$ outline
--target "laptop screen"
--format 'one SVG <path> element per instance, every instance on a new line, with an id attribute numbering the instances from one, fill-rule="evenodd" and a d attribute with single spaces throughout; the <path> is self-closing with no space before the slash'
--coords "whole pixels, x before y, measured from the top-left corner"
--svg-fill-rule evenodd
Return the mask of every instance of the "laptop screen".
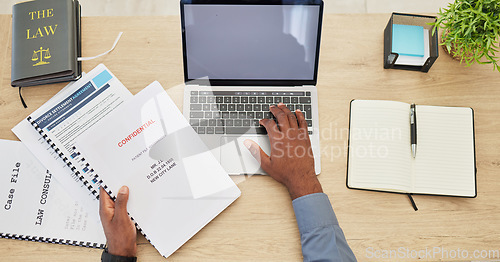
<path id="1" fill-rule="evenodd" d="M 316 4 L 194 4 L 190 1 L 182 5 L 182 11 L 184 59 L 185 81 L 203 78 L 212 80 L 226 80 L 232 84 L 258 84 L 259 80 L 263 84 L 291 84 L 298 81 L 302 84 L 316 84 L 322 6 L 320 1 Z"/>

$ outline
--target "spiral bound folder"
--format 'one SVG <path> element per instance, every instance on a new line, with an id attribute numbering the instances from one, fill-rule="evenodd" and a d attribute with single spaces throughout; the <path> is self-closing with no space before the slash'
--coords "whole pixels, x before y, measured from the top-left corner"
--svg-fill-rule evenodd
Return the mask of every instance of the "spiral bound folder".
<path id="1" fill-rule="evenodd" d="M 133 221 L 139 224 L 146 239 L 165 257 L 169 256 L 240 196 L 240 191 L 195 132 L 159 83 L 154 82 L 110 114 L 105 120 L 97 124 L 76 140 L 74 152 L 84 158 L 86 167 L 96 173 L 93 177 L 104 182 L 100 185 L 113 198 L 122 185 L 127 185 L 131 191 L 127 208 Z"/>
<path id="2" fill-rule="evenodd" d="M 87 169 L 85 165 L 85 159 L 82 159 L 73 149 L 74 140 L 129 98 L 133 96 L 130 92 L 103 64 L 100 64 L 86 75 L 57 94 L 57 97 L 50 100 L 23 121 L 27 121 L 50 146 L 60 158 L 70 169 L 75 180 L 80 180 L 93 196 L 99 198 L 99 186 L 102 181 L 98 180 L 92 169 Z"/>
<path id="3" fill-rule="evenodd" d="M 98 187 L 96 188 L 93 184 L 86 180 L 84 176 L 77 170 L 77 168 L 68 157 L 65 156 L 53 141 L 49 138 L 48 137 L 32 118 L 30 115 L 27 119 L 27 120 L 36 130 L 49 144 L 64 162 L 74 173 L 74 175 L 78 177 L 83 183 L 86 188 L 95 196 L 98 197 L 99 192 L 98 191 Z"/>
<path id="4" fill-rule="evenodd" d="M 0 190 L 7 198 L 0 212 L 0 237 L 10 239 L 78 246 L 104 249 L 106 241 L 102 227 L 97 217 L 90 216 L 80 201 L 73 199 L 59 182 L 42 165 L 21 142 L 16 141 L 0 140 L 0 145 L 4 150 L 0 151 L 0 161 L 1 177 Z"/>
<path id="5" fill-rule="evenodd" d="M 85 130 L 103 118 L 99 118 L 99 113 L 105 112 L 107 114 L 116 108 L 126 100 L 133 96 L 126 88 L 104 65 L 100 64 L 78 81 L 68 86 L 45 104 L 29 116 L 24 121 L 30 122 L 28 126 L 34 128 L 41 138 L 45 140 L 53 151 L 59 156 L 58 161 L 62 161 L 71 170 L 73 179 L 79 181 L 95 198 L 99 198 L 99 187 L 103 181 L 99 177 L 72 144 L 74 139 L 81 135 Z M 94 123 L 90 123 L 81 120 L 79 114 L 89 114 Z M 148 237 L 136 222 L 132 216 L 131 218 L 138 231 L 149 241 Z M 109 103 L 102 105 L 103 100 L 110 95 L 115 97 L 114 103 Z M 95 108 L 95 104 L 101 104 L 107 111 L 93 111 L 94 114 L 90 113 Z M 114 200 L 115 198 L 113 192 L 105 185 L 102 186 Z M 23 125 L 14 131 L 18 135 L 21 133 L 23 128 L 28 128 Z M 80 128 L 76 127 L 72 130 L 67 130 L 69 126 L 76 126 L 78 125 L 85 126 Z M 77 133 L 81 132 L 80 134 L 70 137 L 69 132 Z M 61 133 L 66 134 L 61 138 Z"/>
<path id="6" fill-rule="evenodd" d="M 53 238 L 48 238 L 35 236 L 25 235 L 10 234 L 0 233 L 0 238 L 19 240 L 48 243 L 57 244 L 77 246 L 83 247 L 103 249 L 105 248 L 105 243 L 101 243 L 80 241 L 69 240 Z"/>

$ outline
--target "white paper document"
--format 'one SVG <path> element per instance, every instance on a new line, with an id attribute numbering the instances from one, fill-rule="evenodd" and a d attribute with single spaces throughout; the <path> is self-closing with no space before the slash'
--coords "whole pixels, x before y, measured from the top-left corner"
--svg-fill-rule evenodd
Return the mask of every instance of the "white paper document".
<path id="1" fill-rule="evenodd" d="M 165 258 L 170 255 L 240 196 L 240 191 L 194 131 L 159 83 L 154 82 L 113 112 L 102 121 L 77 139 L 76 148 L 87 161 L 89 165 L 110 195 L 115 196 L 121 186 L 126 185 L 130 188 L 128 211 L 141 228 L 144 235 Z"/>
<path id="2" fill-rule="evenodd" d="M 98 220 L 87 212 L 80 201 L 71 197 L 64 188 L 53 176 L 29 151 L 20 141 L 0 140 L 0 171 L 0 192 L 3 197 L 0 215 L 0 237 L 7 238 L 45 242 L 99 248 L 104 248 L 106 241 L 102 227 Z"/>
<path id="3" fill-rule="evenodd" d="M 81 200 L 81 203 L 89 214 L 89 217 L 93 218 L 100 223 L 98 208 L 99 202 L 83 184 L 74 173 L 55 151 L 28 121 L 23 120 L 12 129 L 12 130 L 35 157 L 51 172 L 52 176 L 62 184 L 64 188 L 72 198 Z M 71 82 L 41 107 L 38 110 L 42 111 L 47 110 L 53 105 L 53 102 L 61 98 L 67 90 L 71 88 L 75 82 Z M 84 72 L 81 76 L 85 76 Z"/>
<path id="4" fill-rule="evenodd" d="M 79 187 L 84 186 L 89 193 L 98 196 L 99 181 L 89 176 L 90 172 L 82 162 L 78 154 L 74 153 L 73 147 L 75 139 L 85 132 L 128 99 L 132 97 L 131 92 L 103 65 L 101 64 L 80 79 L 63 90 L 45 104 L 16 126 L 13 131 L 45 165 L 47 169 L 56 174 L 61 182 L 66 185 L 76 184 L 70 180 L 74 180 Z M 46 146 L 42 146 L 43 140 L 47 141 Z M 84 183 L 80 181 L 89 181 Z"/>

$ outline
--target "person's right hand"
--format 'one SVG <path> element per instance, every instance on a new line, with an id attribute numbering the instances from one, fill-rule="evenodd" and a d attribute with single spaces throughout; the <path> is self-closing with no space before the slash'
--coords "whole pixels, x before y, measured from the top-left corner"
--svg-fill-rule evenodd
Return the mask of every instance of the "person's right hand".
<path id="1" fill-rule="evenodd" d="M 100 207 L 99 212 L 102 224 L 107 241 L 108 253 L 118 256 L 131 257 L 136 257 L 136 227 L 128 215 L 127 210 L 127 204 L 129 195 L 129 191 L 128 187 L 124 186 L 120 188 L 115 202 L 112 200 L 105 190 L 101 186 L 100 193 Z"/>
<path id="2" fill-rule="evenodd" d="M 277 106 L 271 106 L 270 110 L 278 121 L 278 126 L 272 119 L 264 119 L 259 122 L 264 126 L 268 133 L 271 146 L 271 153 L 269 157 L 256 142 L 249 140 L 244 141 L 245 146 L 249 149 L 251 153 L 259 162 L 264 171 L 277 181 L 286 186 L 291 196 L 292 200 L 305 195 L 323 192 L 320 184 L 315 174 L 313 154 L 307 128 L 307 123 L 302 112 L 299 110 L 295 111 L 297 117 L 283 104 L 281 103 Z"/>

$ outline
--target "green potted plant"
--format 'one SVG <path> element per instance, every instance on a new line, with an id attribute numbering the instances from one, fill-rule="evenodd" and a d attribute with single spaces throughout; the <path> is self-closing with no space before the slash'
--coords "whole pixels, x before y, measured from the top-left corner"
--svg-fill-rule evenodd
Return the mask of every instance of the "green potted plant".
<path id="1" fill-rule="evenodd" d="M 444 47 L 445 51 L 452 55 L 452 57 L 465 63 L 468 67 L 476 62 L 480 64 L 493 64 L 493 67 L 500 72 L 499 59 L 494 54 L 498 52 L 500 33 L 500 0 L 456 0 L 449 4 L 447 8 L 440 9 L 438 14 L 433 33 L 435 33 L 438 27 L 443 28 L 441 43 Z"/>

